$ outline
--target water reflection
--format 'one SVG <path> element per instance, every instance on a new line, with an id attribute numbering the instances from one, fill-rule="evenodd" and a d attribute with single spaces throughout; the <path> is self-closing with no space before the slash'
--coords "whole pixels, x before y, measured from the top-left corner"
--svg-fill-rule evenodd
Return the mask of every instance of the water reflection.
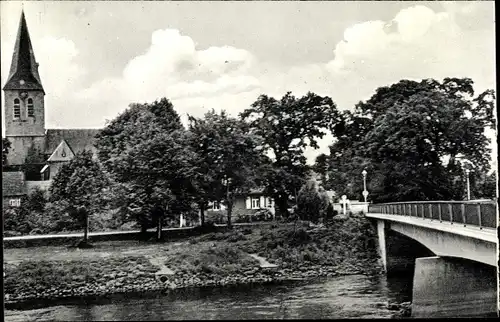
<path id="1" fill-rule="evenodd" d="M 28 320 L 47 321 L 62 321 L 75 320 L 84 321 L 107 320 L 176 320 L 197 319 L 216 320 L 265 319 L 321 319 L 344 318 L 390 318 L 393 312 L 386 310 L 384 303 L 403 300 L 407 301 L 411 290 L 400 289 L 409 285 L 401 278 L 386 280 L 385 276 L 368 277 L 360 275 L 339 277 L 319 279 L 314 281 L 301 281 L 283 285 L 203 289 L 196 291 L 184 291 L 174 295 L 151 295 L 142 297 L 124 298 L 105 303 L 83 303 L 76 305 L 64 305 L 24 311 L 6 311 L 6 321 L 24 321 Z"/>

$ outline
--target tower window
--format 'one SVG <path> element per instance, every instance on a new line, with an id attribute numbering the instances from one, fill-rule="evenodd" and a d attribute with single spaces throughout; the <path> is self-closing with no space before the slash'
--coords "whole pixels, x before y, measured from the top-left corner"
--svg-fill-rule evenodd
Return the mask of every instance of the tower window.
<path id="1" fill-rule="evenodd" d="M 14 100 L 14 105 L 13 110 L 14 114 L 14 118 L 20 118 L 21 114 L 20 104 L 20 100 L 17 98 L 15 99 Z"/>
<path id="2" fill-rule="evenodd" d="M 32 98 L 28 98 L 27 103 L 27 111 L 28 117 L 34 117 L 34 109 L 33 100 Z"/>

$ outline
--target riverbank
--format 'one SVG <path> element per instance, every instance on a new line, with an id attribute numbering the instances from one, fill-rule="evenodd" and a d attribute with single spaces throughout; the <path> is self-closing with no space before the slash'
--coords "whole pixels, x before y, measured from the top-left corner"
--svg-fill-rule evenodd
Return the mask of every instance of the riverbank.
<path id="1" fill-rule="evenodd" d="M 93 249 L 78 250 L 50 247 L 11 250 L 5 257 L 4 262 L 6 275 L 4 279 L 6 308 L 31 308 L 35 305 L 49 305 L 69 301 L 106 297 L 115 294 L 162 292 L 172 292 L 187 288 L 229 286 L 270 283 L 281 283 L 292 280 L 344 275 L 370 275 L 382 273 L 375 247 L 375 234 L 373 228 L 363 216 L 355 215 L 349 218 L 335 220 L 329 227 L 310 227 L 306 225 L 245 228 L 222 233 L 212 233 L 190 238 L 176 243 L 163 243 L 129 242 L 96 244 Z M 256 254 L 279 266 L 276 268 L 261 268 L 251 254 Z M 155 258 L 155 262 L 162 261 L 163 265 L 173 271 L 172 275 L 157 275 L 161 268 L 152 264 L 151 258 Z"/>

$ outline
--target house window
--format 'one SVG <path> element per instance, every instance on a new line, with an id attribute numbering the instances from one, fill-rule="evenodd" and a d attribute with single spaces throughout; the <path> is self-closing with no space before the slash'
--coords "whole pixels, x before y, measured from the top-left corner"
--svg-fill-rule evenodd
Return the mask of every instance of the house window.
<path id="1" fill-rule="evenodd" d="M 260 207 L 260 198 L 252 198 L 251 201 L 251 205 L 252 209 L 259 209 Z"/>
<path id="2" fill-rule="evenodd" d="M 220 202 L 213 202 L 212 205 L 212 210 L 221 210 L 221 206 Z"/>
<path id="3" fill-rule="evenodd" d="M 12 207 L 20 207 L 20 199 L 18 198 L 14 198 L 16 199 L 10 199 L 9 201 L 9 205 Z"/>
<path id="4" fill-rule="evenodd" d="M 267 200 L 267 206 L 268 208 L 272 208 L 273 206 L 272 202 L 274 201 L 272 199 L 268 197 Z"/>
<path id="5" fill-rule="evenodd" d="M 27 111 L 28 117 L 34 117 L 34 109 L 33 100 L 32 98 L 28 98 L 27 103 Z"/>
<path id="6" fill-rule="evenodd" d="M 21 114 L 20 104 L 20 100 L 17 98 L 15 99 L 14 100 L 14 106 L 13 108 L 14 118 L 20 118 Z"/>

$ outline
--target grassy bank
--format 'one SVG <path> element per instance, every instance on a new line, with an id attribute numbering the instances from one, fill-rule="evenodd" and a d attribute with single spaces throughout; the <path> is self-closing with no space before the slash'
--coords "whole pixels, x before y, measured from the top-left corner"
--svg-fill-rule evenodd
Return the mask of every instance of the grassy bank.
<path id="1" fill-rule="evenodd" d="M 337 219 L 328 227 L 309 227 L 305 225 L 244 228 L 192 237 L 175 243 L 171 242 L 160 244 L 133 241 L 97 243 L 93 249 L 79 250 L 70 250 L 63 247 L 53 247 L 7 250 L 4 258 L 5 272 L 5 291 L 7 307 L 36 300 L 60 300 L 66 298 L 101 296 L 109 294 L 157 291 L 166 291 L 188 287 L 220 286 L 256 283 L 269 283 L 301 278 L 310 278 L 343 274 L 372 274 L 380 272 L 375 246 L 375 232 L 364 216 L 355 215 L 347 219 Z M 278 265 L 276 269 L 262 269 L 249 254 L 257 254 Z M 173 275 L 155 275 L 162 268 L 151 263 L 151 258 L 174 271 Z"/>

